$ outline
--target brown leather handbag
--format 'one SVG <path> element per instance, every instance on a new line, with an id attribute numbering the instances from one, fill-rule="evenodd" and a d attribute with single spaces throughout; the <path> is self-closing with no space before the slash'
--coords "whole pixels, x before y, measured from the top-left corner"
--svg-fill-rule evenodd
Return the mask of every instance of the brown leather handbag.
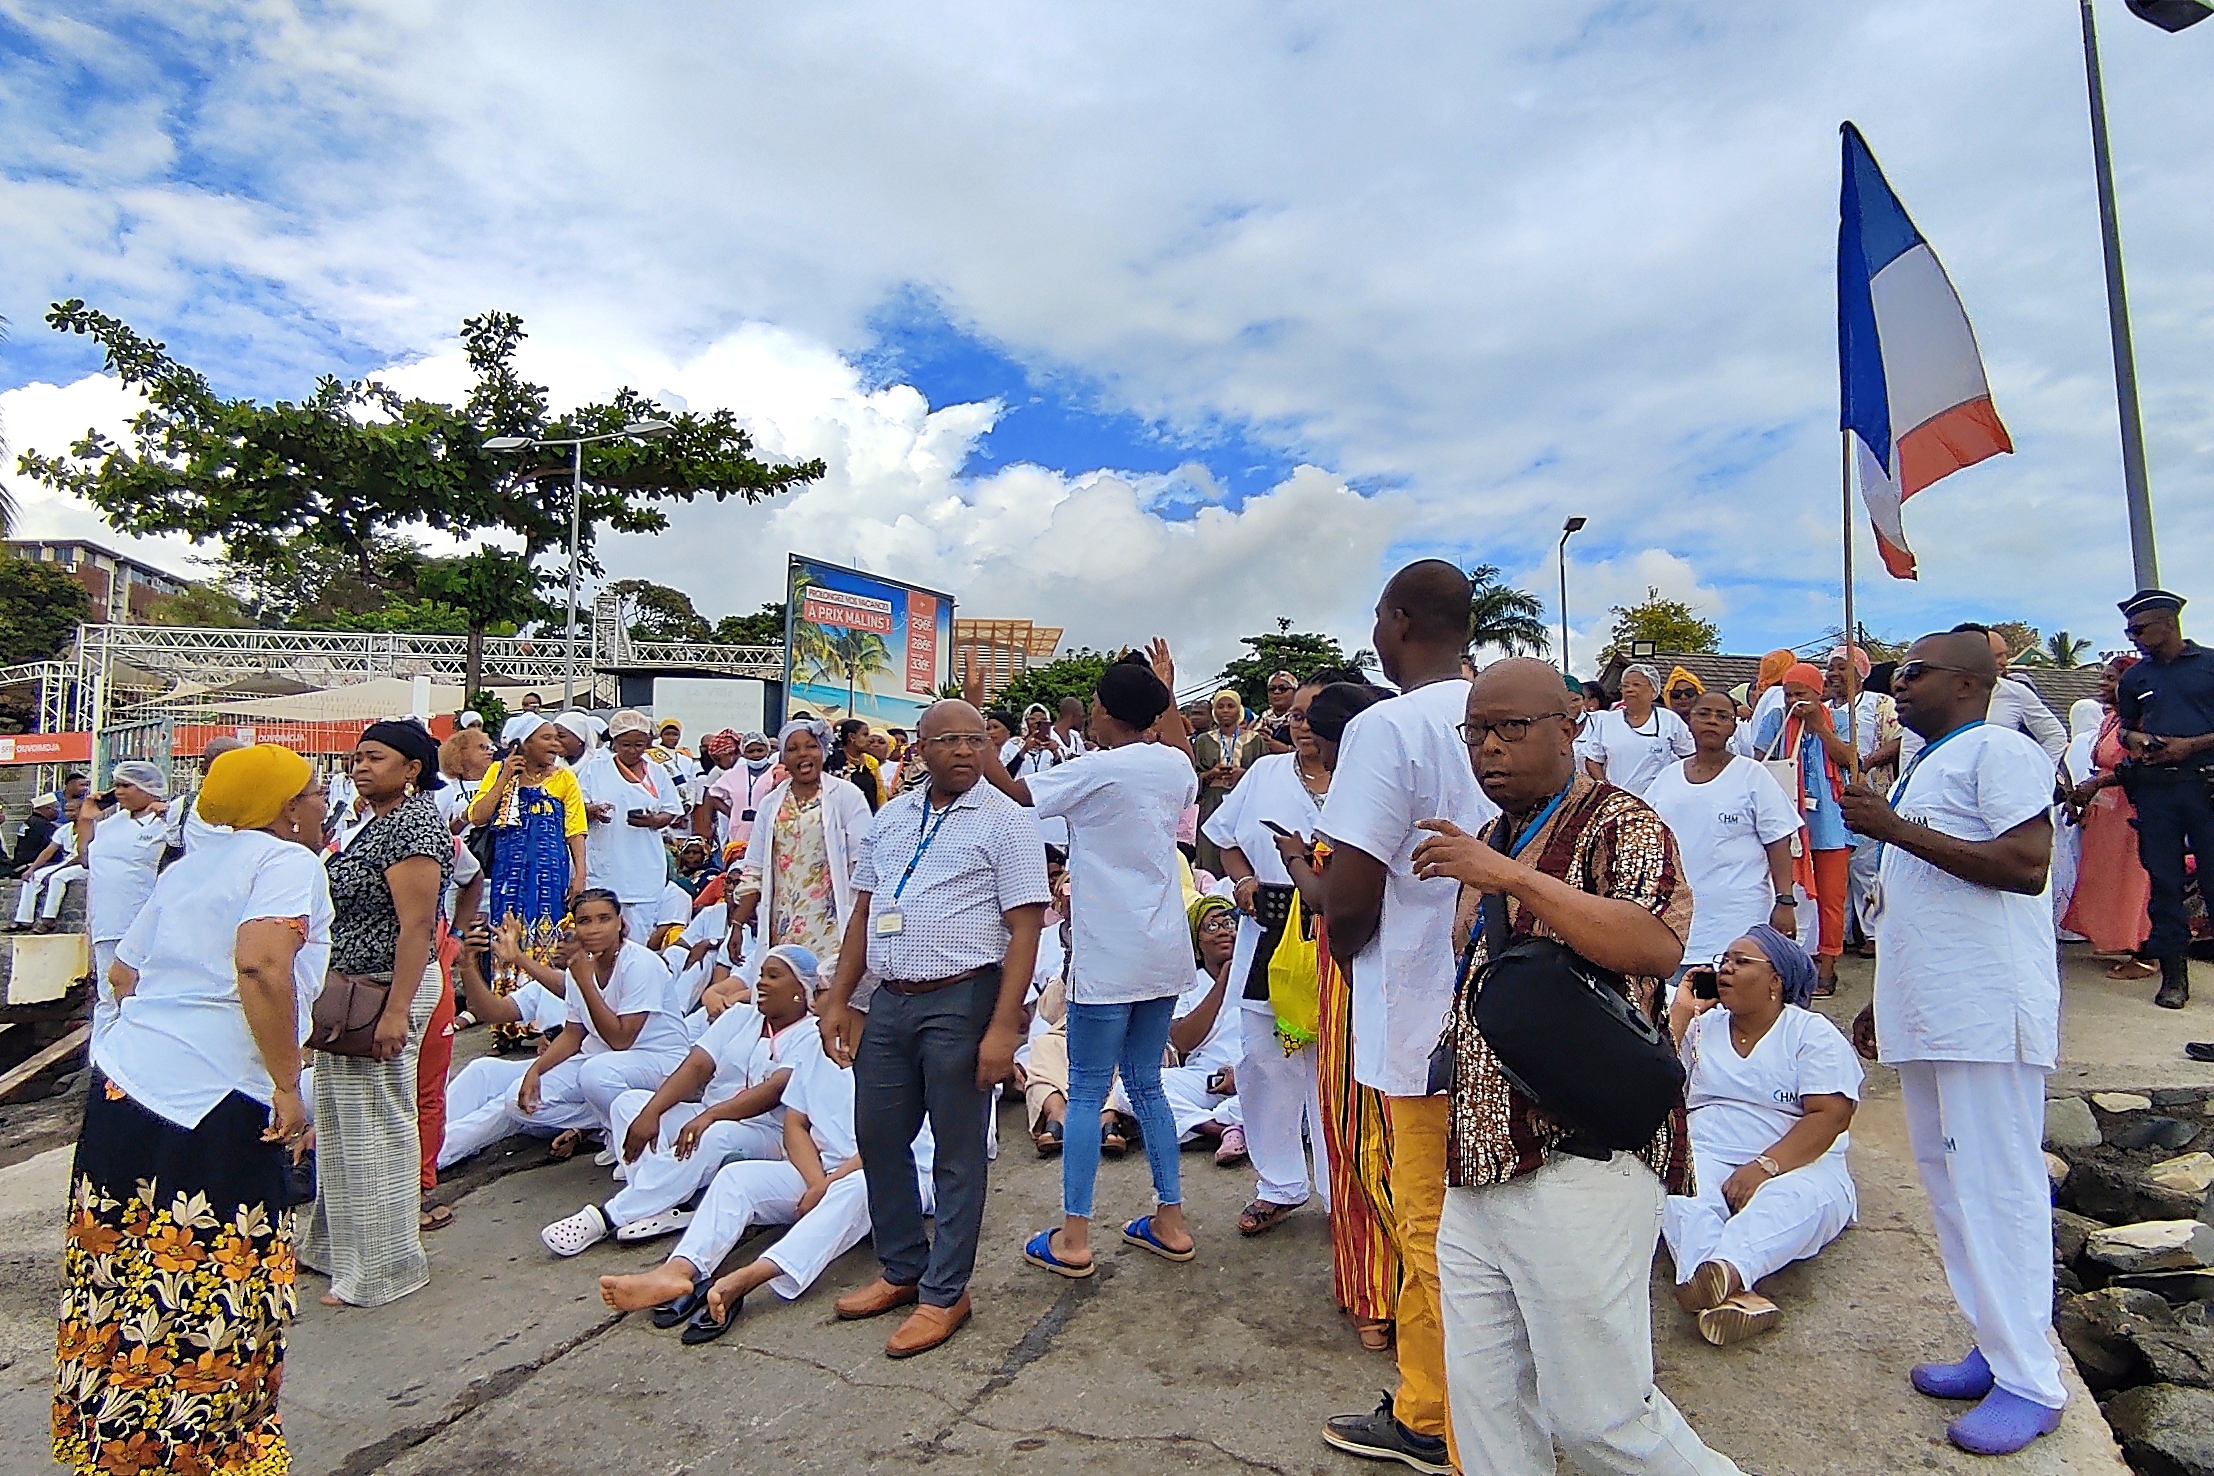
<path id="1" fill-rule="evenodd" d="M 324 985 L 314 1002 L 307 1048 L 331 1054 L 364 1058 L 374 1057 L 376 1028 L 388 1001 L 392 984 L 390 977 L 345 974 L 334 969 L 327 972 Z"/>

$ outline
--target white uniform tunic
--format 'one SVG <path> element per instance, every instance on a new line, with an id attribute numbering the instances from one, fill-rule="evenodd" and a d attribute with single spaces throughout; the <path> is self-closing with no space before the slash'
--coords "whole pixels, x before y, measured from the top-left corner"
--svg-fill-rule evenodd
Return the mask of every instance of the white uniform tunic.
<path id="1" fill-rule="evenodd" d="M 1689 757 L 1695 750 L 1695 741 L 1683 720 L 1666 707 L 1656 704 L 1643 724 L 1633 725 L 1621 709 L 1612 709 L 1599 713 L 1585 736 L 1585 756 L 1602 763 L 1608 782 L 1642 797 L 1653 781 L 1673 760 Z"/>
<path id="2" fill-rule="evenodd" d="M 1767 922 L 1774 906 L 1776 892 L 1765 846 L 1796 833 L 1803 822 L 1792 802 L 1765 767 L 1748 759 L 1735 757 L 1714 779 L 1702 784 L 1691 782 L 1683 761 L 1671 765 L 1655 780 L 1643 797 L 1674 833 L 1693 900 L 1693 918 L 1683 954 L 1686 965 L 1703 964 L 1755 925 Z"/>
<path id="3" fill-rule="evenodd" d="M 1189 925 L 1184 908 L 1175 830 L 1179 815 L 1197 799 L 1197 777 L 1188 758 L 1169 745 L 1139 742 L 1087 756 L 1082 762 L 1057 766 L 1027 779 L 1039 822 L 1060 816 L 1070 823 L 1071 942 L 1069 996 L 1072 1005 L 1120 1004 L 1181 995 L 1189 979 L 1192 958 Z"/>

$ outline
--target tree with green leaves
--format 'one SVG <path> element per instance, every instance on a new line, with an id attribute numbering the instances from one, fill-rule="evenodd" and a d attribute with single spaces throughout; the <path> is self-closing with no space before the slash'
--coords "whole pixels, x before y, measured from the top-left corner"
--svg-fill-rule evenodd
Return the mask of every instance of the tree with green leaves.
<path id="1" fill-rule="evenodd" d="M 1081 648 L 1018 674 L 992 697 L 993 709 L 1018 713 L 1034 702 L 1058 715 L 1059 705 L 1066 696 L 1089 702 L 1109 661 L 1114 658 L 1109 654 Z M 941 695 L 959 697 L 961 693 L 957 683 Z"/>
<path id="2" fill-rule="evenodd" d="M 780 646 L 785 640 L 788 608 L 784 601 L 765 602 L 759 611 L 750 615 L 724 616 L 714 624 L 710 639 L 719 644 L 747 646 Z"/>
<path id="3" fill-rule="evenodd" d="M 488 631 L 513 631 L 551 617 L 553 610 L 541 593 L 547 581 L 523 556 L 487 545 L 464 557 L 424 559 L 415 578 L 416 589 L 423 595 L 461 614 L 466 635 L 464 688 L 476 693 L 482 685 L 483 641 Z"/>
<path id="4" fill-rule="evenodd" d="M 1250 709 L 1257 711 L 1265 707 L 1267 678 L 1281 669 L 1302 680 L 1320 671 L 1348 668 L 1365 672 L 1373 666 L 1373 656 L 1364 650 L 1349 657 L 1335 639 L 1326 635 L 1290 631 L 1291 620 L 1280 618 L 1275 632 L 1239 638 L 1248 652 L 1226 663 L 1217 678 L 1223 687 L 1237 689 Z"/>
<path id="5" fill-rule="evenodd" d="M 257 621 L 249 614 L 236 596 L 214 583 L 194 582 L 175 594 L 162 597 L 149 607 L 146 618 L 149 624 L 183 628 L 244 629 L 257 628 Z"/>
<path id="6" fill-rule="evenodd" d="M 2092 646 L 2092 641 L 2074 636 L 2062 629 L 2046 639 L 2042 646 L 2033 645 L 2013 655 L 2011 664 L 2059 669 L 2072 669 L 2082 665 L 2085 654 Z"/>
<path id="7" fill-rule="evenodd" d="M 1500 568 L 1487 562 L 1467 571 L 1471 584 L 1469 650 L 1495 646 L 1509 656 L 1542 655 L 1550 650 L 1551 634 L 1544 619 L 1545 606 L 1536 596 L 1502 581 Z"/>
<path id="8" fill-rule="evenodd" d="M 92 608 L 91 596 L 71 573 L 55 564 L 21 558 L 11 553 L 0 552 L 0 666 L 53 659 L 71 648 L 78 625 L 89 618 Z"/>
<path id="9" fill-rule="evenodd" d="M 1657 587 L 1649 586 L 1646 599 L 1634 605 L 1611 607 L 1610 614 L 1614 617 L 1610 645 L 1599 654 L 1602 665 L 1616 653 L 1628 654 L 1634 642 L 1652 641 L 1657 651 L 1675 653 L 1712 653 L 1720 650 L 1719 629 L 1715 623 L 1699 617 L 1687 602 L 1663 597 Z"/>
<path id="10" fill-rule="evenodd" d="M 559 418 L 550 414 L 547 389 L 523 378 L 514 361 L 525 334 L 520 317 L 495 311 L 464 320 L 461 343 L 477 381 L 465 405 L 452 406 L 401 395 L 378 380 L 325 377 L 302 399 L 267 402 L 221 396 L 206 378 L 121 321 L 74 300 L 54 304 L 46 320 L 58 331 L 89 337 L 101 347 L 107 367 L 144 401 L 122 442 L 90 430 L 60 456 L 25 455 L 20 469 L 45 485 L 85 498 L 121 531 L 142 535 L 173 533 L 219 544 L 232 563 L 282 569 L 292 562 L 335 554 L 364 586 L 387 580 L 378 552 L 405 529 L 422 528 L 460 538 L 500 530 L 521 540 L 520 565 L 536 574 L 542 557 L 565 555 L 571 522 L 572 462 L 568 447 L 541 447 L 513 457 L 486 451 L 484 441 L 497 435 L 549 440 L 614 433 L 639 420 L 666 421 L 671 430 L 651 440 L 613 439 L 583 448 L 578 530 L 578 572 L 599 573 L 593 550 L 599 532 L 657 533 L 668 527 L 665 504 L 708 496 L 754 503 L 821 477 L 821 460 L 774 466 L 754 458 L 752 441 L 729 411 L 672 413 L 630 388 Z"/>
<path id="11" fill-rule="evenodd" d="M 646 580 L 624 580 L 608 586 L 608 591 L 620 595 L 630 606 L 634 614 L 627 631 L 634 641 L 687 642 L 708 640 L 712 633 L 711 627 L 698 612 L 689 596 L 682 591 Z"/>

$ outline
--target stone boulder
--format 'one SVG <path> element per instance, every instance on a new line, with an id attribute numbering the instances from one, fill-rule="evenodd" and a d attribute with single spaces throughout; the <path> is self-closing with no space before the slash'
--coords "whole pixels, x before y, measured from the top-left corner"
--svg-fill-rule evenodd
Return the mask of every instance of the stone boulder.
<path id="1" fill-rule="evenodd" d="M 2053 1213 L 2055 1254 L 2056 1260 L 2063 1264 L 2073 1263 L 2082 1252 L 2090 1234 L 2103 1228 L 2101 1222 L 2065 1209 L 2055 1209 Z"/>
<path id="2" fill-rule="evenodd" d="M 2171 1117 L 2150 1116 L 2135 1118 L 2119 1126 L 2105 1136 L 2109 1146 L 2124 1150 L 2155 1148 L 2172 1152 L 2188 1148 L 2198 1136 L 2200 1125 Z"/>
<path id="3" fill-rule="evenodd" d="M 2196 1220 L 2158 1220 L 2104 1229 L 2089 1234 L 2085 1250 L 2089 1258 L 2123 1273 L 2214 1269 L 2214 1227 Z"/>
<path id="4" fill-rule="evenodd" d="M 2214 1476 L 2214 1391 L 2163 1385 L 2147 1385 L 2124 1391 L 2107 1403 L 2103 1410 L 2133 1467 L 2148 1476 Z"/>
<path id="5" fill-rule="evenodd" d="M 2075 1163 L 2056 1197 L 2059 1204 L 2112 1225 L 2200 1217 L 2205 1200 L 2151 1184 L 2136 1172 L 2117 1162 L 2083 1158 Z"/>
<path id="6" fill-rule="evenodd" d="M 2080 1149 L 2096 1147 L 2103 1141 L 2103 1134 L 2088 1105 L 2079 1097 L 2070 1096 L 2050 1099 L 2046 1102 L 2044 1136 L 2047 1145 L 2056 1148 L 2073 1148 Z"/>
<path id="7" fill-rule="evenodd" d="M 2153 1292 L 2130 1288 L 2110 1287 L 2062 1299 L 2055 1312 L 2054 1329 L 2083 1374 L 2087 1385 L 2096 1390 L 2114 1389 L 2141 1380 L 2146 1363 L 2137 1340 L 2147 1334 L 2164 1334 L 2178 1331 L 2177 1321 L 2165 1300 Z"/>
<path id="8" fill-rule="evenodd" d="M 2147 1095 L 2136 1093 L 2108 1091 L 2092 1093 L 2090 1100 L 2093 1105 L 2106 1112 L 2118 1114 L 2149 1110 L 2153 1105 L 2152 1099 Z"/>
<path id="9" fill-rule="evenodd" d="M 2154 1163 L 2146 1172 L 2146 1181 L 2155 1187 L 2193 1197 L 2203 1198 L 2214 1184 L 2214 1154 L 2200 1151 Z"/>

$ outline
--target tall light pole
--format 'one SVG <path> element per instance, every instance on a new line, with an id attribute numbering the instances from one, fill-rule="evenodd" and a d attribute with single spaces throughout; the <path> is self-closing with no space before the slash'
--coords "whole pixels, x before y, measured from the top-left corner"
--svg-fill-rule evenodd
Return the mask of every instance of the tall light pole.
<path id="1" fill-rule="evenodd" d="M 2136 588 L 2158 588 L 2158 574 L 2131 332 L 2129 324 L 2106 114 L 2092 0 L 2079 0 L 2115 379 L 2120 422 L 2126 502 Z"/>
<path id="2" fill-rule="evenodd" d="M 572 499 L 570 524 L 563 709 L 573 706 L 576 677 L 576 641 L 579 600 L 579 568 L 583 445 L 622 439 L 644 440 L 664 435 L 674 428 L 669 421 L 643 420 L 626 424 L 619 431 L 575 438 L 537 438 L 522 436 L 500 436 L 487 439 L 483 444 L 486 451 L 507 452 L 565 446 L 572 450 Z"/>
<path id="3" fill-rule="evenodd" d="M 1564 523 L 1558 549 L 1560 576 L 1561 663 L 1564 678 L 1571 679 L 1569 647 L 1569 625 L 1565 549 L 1569 537 L 1586 526 L 1587 518 L 1580 516 L 1570 516 Z"/>

